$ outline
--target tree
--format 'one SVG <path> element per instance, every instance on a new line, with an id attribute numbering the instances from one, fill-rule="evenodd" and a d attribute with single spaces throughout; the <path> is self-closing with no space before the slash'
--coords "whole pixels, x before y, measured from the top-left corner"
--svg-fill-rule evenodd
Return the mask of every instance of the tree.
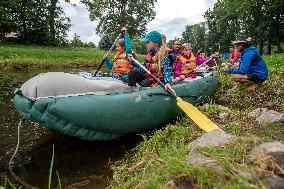
<path id="1" fill-rule="evenodd" d="M 207 51 L 213 52 L 219 50 L 219 46 L 221 52 L 226 52 L 232 46 L 231 41 L 235 39 L 239 35 L 240 35 L 242 30 L 241 23 L 239 16 L 239 10 L 238 5 L 239 7 L 240 2 L 236 0 L 218 0 L 215 4 L 213 10 L 209 9 L 204 16 L 206 20 L 206 24 L 208 25 L 208 33 L 207 37 L 206 42 Z M 211 50 L 208 48 L 211 47 Z"/>
<path id="2" fill-rule="evenodd" d="M 212 10 L 210 9 L 205 13 L 205 17 L 208 28 L 208 34 L 206 40 L 206 46 L 212 45 L 212 49 L 216 50 L 220 44 L 222 52 L 227 51 L 231 45 L 230 42 L 240 35 L 244 35 L 253 37 L 255 42 L 259 47 L 261 52 L 265 45 L 267 45 L 267 53 L 270 54 L 273 45 L 277 47 L 277 53 L 282 51 L 281 43 L 284 39 L 284 0 L 261 0 L 257 1 L 251 0 L 243 0 L 239 1 L 235 0 L 218 0 L 215 4 Z"/>
<path id="3" fill-rule="evenodd" d="M 17 31 L 21 34 L 16 40 L 16 42 L 23 43 L 31 43 L 51 45 L 55 45 L 66 41 L 67 32 L 70 26 L 70 22 L 69 18 L 64 17 L 63 14 L 62 8 L 56 5 L 57 1 L 41 0 L 13 0 L 9 1 L 0 1 L 0 38 L 5 40 L 5 33 L 8 33 Z"/>
<path id="4" fill-rule="evenodd" d="M 147 53 L 147 49 L 143 43 L 142 44 L 141 37 L 135 37 L 131 40 L 132 42 L 132 47 L 133 51 L 139 54 L 145 54 Z"/>
<path id="5" fill-rule="evenodd" d="M 256 1 L 250 0 L 246 0 L 242 3 L 241 10 L 241 18 L 243 21 L 245 31 L 255 38 L 260 47 L 261 52 L 266 41 L 267 43 L 268 54 L 272 53 L 271 52 L 272 45 L 275 45 L 277 47 L 277 51 L 282 52 L 281 43 L 284 39 L 284 11 L 283 13 L 284 7 L 284 2 L 280 0 L 264 0 Z"/>
<path id="6" fill-rule="evenodd" d="M 81 0 L 88 8 L 90 12 L 90 19 L 94 21 L 94 20 L 98 20 L 98 24 L 95 32 L 101 36 L 105 36 L 107 35 L 115 38 L 119 34 L 121 27 L 127 27 L 128 31 L 131 36 L 142 36 L 146 31 L 146 27 L 147 23 L 153 20 L 155 16 L 154 3 L 158 0 Z"/>
<path id="7" fill-rule="evenodd" d="M 75 33 L 72 40 L 70 42 L 71 45 L 76 47 L 80 47 L 84 45 L 84 42 L 82 42 L 79 35 Z"/>
<path id="8" fill-rule="evenodd" d="M 106 35 L 102 37 L 99 42 L 98 46 L 100 49 L 108 51 L 111 47 L 115 40 L 115 39 L 110 37 Z"/>
<path id="9" fill-rule="evenodd" d="M 191 43 L 193 49 L 194 48 L 195 50 L 204 49 L 205 49 L 205 44 L 206 32 L 205 23 L 201 23 L 199 24 L 192 25 L 188 25 L 185 27 L 185 31 L 182 33 L 182 37 L 181 41 L 184 43 L 185 42 Z"/>

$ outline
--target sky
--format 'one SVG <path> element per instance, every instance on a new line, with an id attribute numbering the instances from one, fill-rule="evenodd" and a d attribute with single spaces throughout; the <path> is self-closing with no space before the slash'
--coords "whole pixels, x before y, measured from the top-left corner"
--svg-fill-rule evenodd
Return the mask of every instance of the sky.
<path id="1" fill-rule="evenodd" d="M 158 0 L 155 6 L 156 16 L 154 20 L 148 23 L 147 27 L 148 31 L 156 30 L 167 36 L 167 39 L 173 39 L 181 36 L 182 32 L 185 30 L 185 26 L 202 22 L 204 19 L 203 15 L 208 9 L 213 7 L 214 3 L 218 0 Z M 95 32 L 97 21 L 92 22 L 89 18 L 89 13 L 85 5 L 81 4 L 79 0 L 71 0 L 71 4 L 76 4 L 76 6 L 73 6 L 64 2 L 64 0 L 60 0 L 60 5 L 63 9 L 65 13 L 65 16 L 69 17 L 71 21 L 71 29 L 68 34 L 68 39 L 72 39 L 75 33 L 79 35 L 81 40 L 85 42 L 93 42 L 98 45 L 100 38 Z"/>

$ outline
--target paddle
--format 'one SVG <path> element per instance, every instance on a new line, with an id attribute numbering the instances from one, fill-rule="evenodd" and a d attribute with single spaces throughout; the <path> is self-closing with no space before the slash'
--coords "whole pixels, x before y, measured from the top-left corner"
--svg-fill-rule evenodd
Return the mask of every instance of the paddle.
<path id="1" fill-rule="evenodd" d="M 117 37 L 115 41 L 107 53 L 107 56 L 106 57 L 109 55 L 116 45 L 117 41 L 121 38 L 123 34 L 121 34 L 125 31 L 122 31 L 122 33 L 120 33 L 118 37 Z M 101 68 L 104 63 L 106 59 L 105 57 L 100 64 L 98 66 L 96 70 L 93 75 L 93 77 L 95 77 Z"/>
<path id="2" fill-rule="evenodd" d="M 209 59 L 198 66 L 194 69 L 194 71 L 201 67 L 213 59 L 211 56 Z"/>
<path id="3" fill-rule="evenodd" d="M 201 112 L 195 107 L 191 104 L 183 100 L 175 94 L 175 92 L 170 90 L 166 90 L 167 92 L 175 98 L 178 106 L 204 131 L 209 132 L 216 129 L 218 129 L 220 128 L 209 119 Z M 165 91 L 165 84 L 162 82 L 157 78 L 148 70 L 136 60 L 132 57 L 129 58 L 129 59 L 138 65 L 141 69 L 152 77 L 158 84 L 162 86 Z"/>

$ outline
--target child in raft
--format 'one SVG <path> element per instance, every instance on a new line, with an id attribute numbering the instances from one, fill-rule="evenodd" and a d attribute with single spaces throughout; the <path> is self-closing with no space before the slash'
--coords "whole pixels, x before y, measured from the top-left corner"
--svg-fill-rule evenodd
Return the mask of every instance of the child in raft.
<path id="1" fill-rule="evenodd" d="M 127 57 L 128 55 L 132 55 L 131 42 L 131 41 L 126 28 L 122 28 L 121 30 L 123 35 L 124 35 L 124 38 L 119 39 L 116 44 L 116 52 L 112 61 L 111 61 L 107 55 L 107 54 L 104 56 L 105 62 L 106 65 L 109 70 L 111 70 L 112 77 L 120 80 L 124 82 L 124 83 L 128 83 L 128 74 L 129 70 L 133 68 L 132 64 L 128 61 Z"/>
<path id="2" fill-rule="evenodd" d="M 172 78 L 171 79 L 172 74 L 172 70 L 170 66 L 169 62 L 163 62 L 164 58 L 165 52 L 161 52 L 162 40 L 162 36 L 159 32 L 155 31 L 153 31 L 149 33 L 141 40 L 146 43 L 145 44 L 147 48 L 148 52 L 144 63 L 144 67 L 146 67 L 152 74 L 165 83 L 165 89 L 167 90 L 169 89 L 173 91 L 171 86 Z M 144 73 L 142 69 L 140 69 L 138 65 L 134 65 L 134 69 L 131 69 L 128 74 L 128 85 L 131 86 L 136 86 L 136 82 L 137 83 L 143 87 L 147 87 L 156 86 L 157 84 L 155 80 L 149 75 Z"/>
<path id="3" fill-rule="evenodd" d="M 202 65 L 207 66 L 212 66 L 214 65 L 214 61 L 211 59 L 210 61 L 210 57 L 205 57 L 205 53 L 203 53 L 197 52 L 195 57 L 196 59 L 196 65 L 198 66 L 202 64 Z"/>
<path id="4" fill-rule="evenodd" d="M 191 45 L 188 43 L 184 43 L 181 48 L 181 53 L 176 59 L 176 64 L 174 72 L 175 76 L 176 76 L 173 81 L 175 82 L 186 79 L 194 78 L 196 77 L 194 74 L 194 70 L 196 67 L 196 62 L 194 54 L 193 56 Z"/>

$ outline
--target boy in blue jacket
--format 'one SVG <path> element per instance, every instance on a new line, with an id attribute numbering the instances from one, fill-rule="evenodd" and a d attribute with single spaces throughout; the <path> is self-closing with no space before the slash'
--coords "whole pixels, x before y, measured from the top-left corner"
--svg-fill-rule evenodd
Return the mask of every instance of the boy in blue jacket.
<path id="1" fill-rule="evenodd" d="M 259 84 L 263 83 L 267 78 L 268 74 L 268 72 L 267 67 L 265 62 L 259 54 L 258 50 L 255 46 L 249 45 L 249 42 L 251 42 L 251 38 L 239 37 L 236 41 L 232 41 L 237 51 L 241 53 L 240 68 L 238 69 L 226 69 L 225 72 L 226 72 L 233 75 L 232 79 L 237 82 L 250 84 L 249 85 L 249 90 L 255 90 Z"/>

